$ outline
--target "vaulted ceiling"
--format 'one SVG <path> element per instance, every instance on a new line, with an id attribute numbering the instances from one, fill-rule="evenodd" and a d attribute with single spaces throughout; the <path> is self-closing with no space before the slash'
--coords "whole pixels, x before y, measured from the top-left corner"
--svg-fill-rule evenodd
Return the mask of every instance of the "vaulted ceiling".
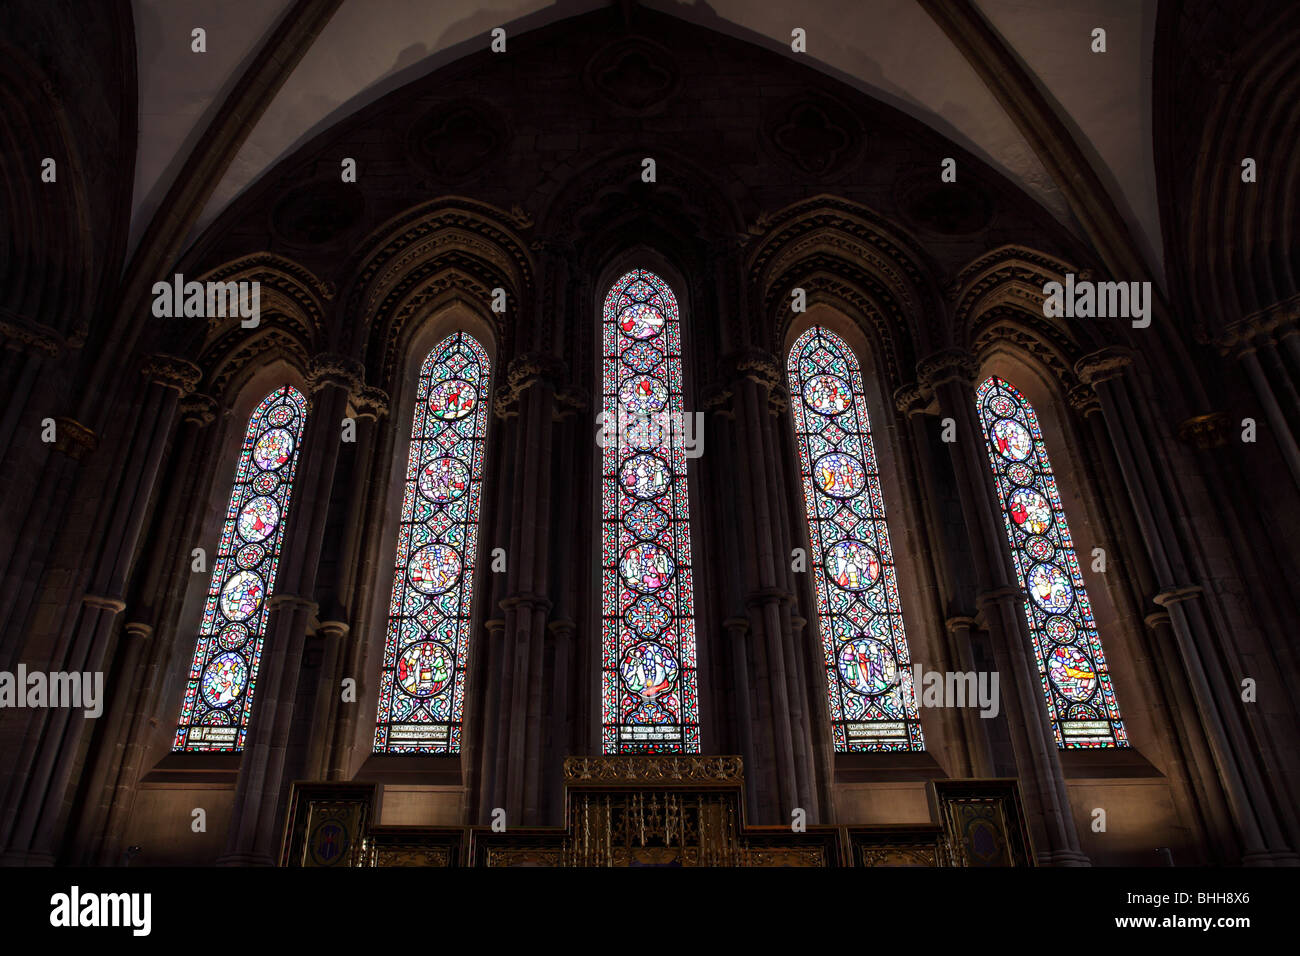
<path id="1" fill-rule="evenodd" d="M 1081 232 L 1062 191 L 993 90 L 918 0 L 804 0 L 796 6 L 740 0 L 640 0 L 640 4 L 795 57 L 923 121 L 1001 170 L 1068 227 Z M 487 45 L 491 29 L 504 26 L 508 37 L 610 4 L 605 0 L 344 0 L 255 124 L 190 232 L 190 242 L 244 190 L 301 143 L 399 86 Z M 1151 82 L 1156 0 L 974 0 L 978 11 L 1019 60 L 1100 179 L 1155 277 L 1163 274 L 1162 247 L 1153 164 Z M 131 222 L 131 246 L 135 245 L 205 128 L 291 4 L 289 0 L 133 0 L 139 79 L 139 128 Z M 807 31 L 807 53 L 793 54 L 789 39 L 796 26 Z M 207 53 L 191 53 L 191 30 L 205 29 Z M 1092 53 L 1092 30 L 1106 29 L 1107 51 Z"/>

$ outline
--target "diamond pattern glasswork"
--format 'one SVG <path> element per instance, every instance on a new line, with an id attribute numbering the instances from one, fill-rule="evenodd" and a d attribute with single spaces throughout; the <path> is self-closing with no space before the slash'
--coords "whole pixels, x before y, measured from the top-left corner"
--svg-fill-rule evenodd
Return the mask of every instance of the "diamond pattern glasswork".
<path id="1" fill-rule="evenodd" d="M 790 351 L 787 367 L 812 554 L 810 563 L 814 576 L 835 749 L 839 752 L 924 750 L 924 745 L 879 478 L 858 361 L 847 344 L 829 330 L 814 326 L 801 335 Z"/>
<path id="2" fill-rule="evenodd" d="M 1058 746 L 1065 748 L 1100 748 L 1129 746 L 1042 432 L 1032 405 L 1010 382 L 991 376 L 977 390 L 977 405 L 1018 580 L 1027 593 L 1024 609 L 1031 633 L 1042 687 Z"/>

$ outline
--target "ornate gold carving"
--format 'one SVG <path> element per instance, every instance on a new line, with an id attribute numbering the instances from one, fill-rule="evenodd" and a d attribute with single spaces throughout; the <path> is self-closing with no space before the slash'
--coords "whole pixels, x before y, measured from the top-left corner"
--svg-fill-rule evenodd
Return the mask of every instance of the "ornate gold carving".
<path id="1" fill-rule="evenodd" d="M 1132 352 L 1123 347 L 1107 347 L 1083 357 L 1076 362 L 1074 370 L 1080 381 L 1086 385 L 1095 385 L 1121 376 L 1127 368 L 1133 364 Z"/>
<path id="2" fill-rule="evenodd" d="M 609 755 L 605 756 L 571 756 L 564 760 L 564 778 L 567 784 L 600 782 L 605 783 L 743 782 L 743 759 L 739 756 L 685 755 Z"/>

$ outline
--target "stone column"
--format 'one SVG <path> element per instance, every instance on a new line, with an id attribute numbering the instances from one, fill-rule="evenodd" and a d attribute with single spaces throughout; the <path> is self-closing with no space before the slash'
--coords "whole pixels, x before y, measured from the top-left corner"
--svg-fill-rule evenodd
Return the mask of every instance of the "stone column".
<path id="1" fill-rule="evenodd" d="M 1152 459 L 1152 450 L 1160 447 L 1159 432 L 1141 413 L 1143 402 L 1134 402 L 1126 371 L 1134 364 L 1131 352 L 1111 347 L 1084 357 L 1075 366 L 1079 379 L 1095 389 L 1160 592 L 1152 599 L 1168 611 L 1188 682 L 1243 848 L 1242 863 L 1263 865 L 1295 861 L 1272 803 L 1236 702 L 1239 694 L 1234 681 L 1222 672 L 1215 646 L 1218 642 L 1203 605 L 1202 588 L 1190 580 L 1190 562 L 1184 553 L 1160 477 L 1167 472 Z"/>
<path id="2" fill-rule="evenodd" d="M 404 453 L 398 457 L 398 468 L 405 468 L 405 449 L 409 436 L 393 436 L 391 426 L 382 434 L 379 425 L 389 414 L 389 395 L 375 386 L 363 385 L 352 397 L 357 419 L 357 460 L 349 506 L 349 516 L 337 590 L 340 602 L 346 604 L 354 594 L 357 602 L 349 607 L 353 621 L 368 621 L 373 603 L 387 604 L 391 594 L 394 540 L 383 540 L 376 552 L 362 547 L 367 530 L 383 526 L 383 517 L 388 501 L 388 483 L 375 481 L 376 463 L 389 459 L 394 443 L 401 443 Z M 374 720 L 375 714 L 365 714 L 360 706 L 367 680 L 376 678 L 366 659 L 364 627 L 349 628 L 342 638 L 341 663 L 333 688 L 318 687 L 318 694 L 331 694 L 323 776 L 330 780 L 347 780 L 359 720 Z M 341 680 L 346 677 L 357 681 L 357 701 L 341 708 Z"/>
<path id="3" fill-rule="evenodd" d="M 1297 431 L 1300 427 L 1300 400 L 1294 375 L 1286 366 L 1279 351 L 1280 344 L 1296 365 L 1300 365 L 1300 302 L 1294 300 L 1274 305 L 1229 326 L 1217 342 L 1221 351 L 1240 363 L 1263 409 L 1267 423 L 1280 453 L 1296 483 L 1300 486 L 1300 447 L 1297 443 Z"/>
<path id="4" fill-rule="evenodd" d="M 553 425 L 556 385 L 565 379 L 563 363 L 548 353 L 525 353 L 511 361 L 495 400 L 498 417 L 518 419 L 513 425 L 514 488 L 504 597 L 499 602 L 505 622 L 497 646 L 500 669 L 493 677 L 500 709 L 494 721 L 496 739 L 485 741 L 490 753 L 495 748 L 496 760 L 492 775 L 490 806 L 506 808 L 508 825 L 537 825 L 541 823 L 543 777 L 542 732 L 549 713 L 545 691 L 544 653 L 550 609 L 551 492 Z"/>
<path id="5" fill-rule="evenodd" d="M 285 794 L 284 770 L 308 625 L 319 608 L 310 595 L 315 594 L 317 574 L 341 442 L 341 429 L 350 394 L 360 389 L 361 365 L 343 356 L 324 354 L 314 357 L 307 373 L 311 398 L 282 552 L 282 569 L 269 615 L 265 648 L 238 779 L 226 850 L 217 865 L 274 865 L 278 848 L 280 805 Z"/>
<path id="6" fill-rule="evenodd" d="M 1001 675 L 1000 688 L 1030 825 L 1040 864 L 1070 866 L 1089 865 L 1080 848 L 1057 746 L 1042 697 L 1038 671 L 1023 610 L 1024 593 L 1012 577 L 1011 551 L 998 521 L 998 498 L 985 453 L 985 441 L 977 412 L 974 383 L 978 368 L 974 358 L 962 350 L 948 349 L 929 356 L 917 366 L 919 384 L 938 399 L 939 414 L 956 422 L 956 441 L 949 444 L 963 514 L 975 560 L 979 593 L 976 598 L 979 615 L 990 635 L 996 664 Z"/>
<path id="7" fill-rule="evenodd" d="M 113 496 L 103 499 L 112 504 L 96 545 L 97 551 L 78 614 L 67 614 L 49 670 L 103 673 L 116 633 L 117 616 L 125 607 L 124 595 L 163 455 L 167 447 L 182 395 L 194 390 L 201 372 L 186 360 L 156 354 L 141 369 L 149 382 Z M 70 784 L 82 758 L 82 745 L 89 723 L 67 707 L 44 712 L 31 726 L 24 750 L 36 759 L 19 765 L 30 768 L 21 800 L 12 807 L 18 812 L 5 842 L 10 853 L 24 854 L 32 862 L 53 862 L 57 830 Z"/>
<path id="8" fill-rule="evenodd" d="M 725 356 L 721 363 L 730 382 L 718 393 L 730 399 L 731 423 L 734 430 L 734 492 L 739 521 L 739 550 L 733 554 L 739 564 L 748 631 L 733 647 L 752 669 L 746 679 L 759 695 L 759 720 L 771 727 L 771 788 L 778 805 L 760 808 L 762 822 L 786 821 L 794 808 L 803 808 L 812 822 L 819 818 L 820 797 L 814 767 L 813 714 L 802 647 L 797 646 L 793 620 L 796 616 L 794 584 L 789 558 L 794 537 L 788 521 L 789 501 L 800 499 L 799 485 L 790 480 L 786 449 L 782 444 L 775 419 L 785 411 L 784 375 L 777 358 L 758 349 L 746 348 Z M 761 781 L 762 767 L 747 769 L 757 786 Z M 752 660 L 742 654 L 751 651 Z"/>

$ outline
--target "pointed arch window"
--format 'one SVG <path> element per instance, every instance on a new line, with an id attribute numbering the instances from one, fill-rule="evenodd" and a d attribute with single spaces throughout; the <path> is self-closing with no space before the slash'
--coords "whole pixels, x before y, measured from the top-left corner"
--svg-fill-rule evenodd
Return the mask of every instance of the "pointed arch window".
<path id="1" fill-rule="evenodd" d="M 1042 432 L 1032 405 L 1010 382 L 995 376 L 984 381 L 977 390 L 977 404 L 1018 579 L 1027 596 L 1024 607 L 1032 637 L 1040 678 L 1058 746 L 1065 748 L 1127 747 L 1128 742 Z"/>
<path id="2" fill-rule="evenodd" d="M 789 354 L 787 367 L 800 463 L 834 740 L 836 752 L 923 750 L 924 746 L 890 540 L 859 365 L 849 345 L 827 329 L 812 326 L 797 339 Z"/>
<path id="3" fill-rule="evenodd" d="M 435 346 L 423 362 L 419 375 L 395 561 L 394 580 L 380 681 L 378 714 L 373 748 L 376 753 L 460 753 L 484 454 L 491 380 L 490 360 L 483 346 L 467 332 L 456 332 Z"/>
<path id="4" fill-rule="evenodd" d="M 602 621 L 602 753 L 699 753 L 700 744 L 686 458 L 682 442 L 683 402 L 679 311 L 675 297 L 665 281 L 651 272 L 636 269 L 618 280 L 607 295 L 603 310 Z"/>
<path id="5" fill-rule="evenodd" d="M 307 409 L 305 396 L 290 385 L 274 390 L 256 407 L 249 420 L 220 541 L 173 746 L 174 751 L 240 751 L 244 745 L 269 614 L 268 597 L 273 593 Z"/>

